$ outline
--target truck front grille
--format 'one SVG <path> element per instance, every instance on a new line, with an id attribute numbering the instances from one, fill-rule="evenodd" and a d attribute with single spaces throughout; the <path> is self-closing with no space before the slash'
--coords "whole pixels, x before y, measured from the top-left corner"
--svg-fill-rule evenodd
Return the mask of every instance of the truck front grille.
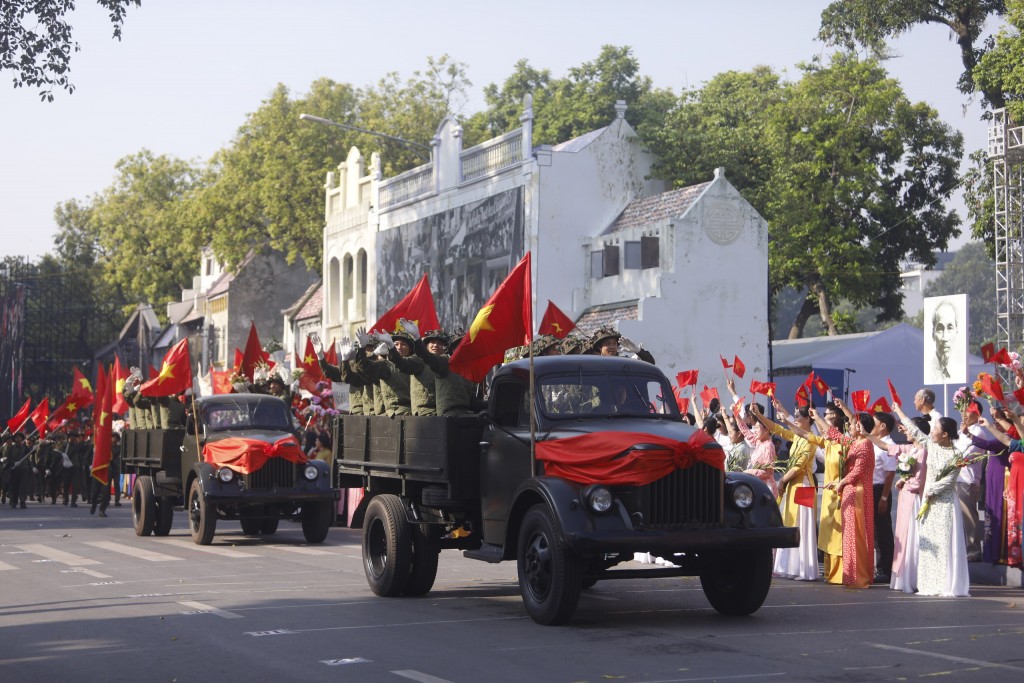
<path id="1" fill-rule="evenodd" d="M 276 487 L 283 488 L 289 488 L 294 487 L 295 477 L 295 464 L 280 457 L 273 457 L 268 459 L 262 468 L 246 475 L 244 480 L 247 489 L 268 489 Z"/>
<path id="2" fill-rule="evenodd" d="M 642 497 L 642 510 L 646 528 L 651 529 L 671 529 L 719 526 L 724 522 L 723 500 L 724 472 L 704 463 L 697 463 L 689 468 L 675 470 L 667 476 L 644 487 L 646 495 Z"/>

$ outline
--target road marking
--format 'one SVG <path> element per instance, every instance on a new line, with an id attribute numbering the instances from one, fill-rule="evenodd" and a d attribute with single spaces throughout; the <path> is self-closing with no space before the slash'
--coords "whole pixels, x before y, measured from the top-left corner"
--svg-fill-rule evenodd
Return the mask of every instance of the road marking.
<path id="1" fill-rule="evenodd" d="M 350 658 L 330 660 L 320 660 L 320 663 L 330 666 L 335 666 L 362 663 L 369 663 L 372 661 L 361 657 L 356 657 L 354 658 Z"/>
<path id="2" fill-rule="evenodd" d="M 89 569 L 75 568 L 76 569 L 64 570 L 59 570 L 63 573 L 78 573 L 85 574 L 94 578 L 111 578 L 111 576 L 104 573 Z"/>
<path id="3" fill-rule="evenodd" d="M 16 569 L 16 567 L 12 565 L 0 561 L 0 571 L 7 570 L 11 570 Z"/>
<path id="4" fill-rule="evenodd" d="M 97 541 L 95 542 L 86 542 L 86 544 L 106 550 L 151 562 L 172 561 L 181 561 L 183 558 L 163 554 L 147 550 L 143 548 L 118 543 L 103 541 Z"/>
<path id="5" fill-rule="evenodd" d="M 202 603 L 191 601 L 178 601 L 180 605 L 190 608 L 200 613 L 211 613 L 226 619 L 231 619 L 244 618 L 240 615 L 229 611 L 219 609 Z"/>
<path id="6" fill-rule="evenodd" d="M 334 555 L 335 553 L 328 551 L 300 546 L 276 545 L 268 545 L 266 547 L 294 553 L 312 555 Z"/>
<path id="7" fill-rule="evenodd" d="M 998 668 L 1024 672 L 1024 667 L 1018 667 L 1010 665 L 950 655 L 899 647 L 890 645 L 873 643 L 865 643 L 866 645 L 877 648 L 887 650 L 908 654 L 932 657 L 963 664 L 967 664 L 987 668 Z"/>
<path id="8" fill-rule="evenodd" d="M 248 632 L 244 633 L 251 636 L 258 637 L 280 635 L 296 634 L 298 632 L 294 631 L 285 629 L 279 629 L 275 630 L 264 631 Z"/>
<path id="9" fill-rule="evenodd" d="M 248 558 L 257 558 L 261 556 L 240 551 L 233 548 L 227 548 L 212 546 L 202 546 L 182 540 L 174 539 L 168 539 L 157 541 L 161 544 L 174 546 L 221 556 L 231 558 L 241 559 Z"/>
<path id="10" fill-rule="evenodd" d="M 390 673 L 422 683 L 452 683 L 451 681 L 413 670 L 395 670 Z"/>
<path id="11" fill-rule="evenodd" d="M 26 552 L 44 557 L 68 566 L 81 566 L 98 565 L 103 563 L 96 560 L 89 559 L 40 544 L 29 544 L 17 546 Z"/>

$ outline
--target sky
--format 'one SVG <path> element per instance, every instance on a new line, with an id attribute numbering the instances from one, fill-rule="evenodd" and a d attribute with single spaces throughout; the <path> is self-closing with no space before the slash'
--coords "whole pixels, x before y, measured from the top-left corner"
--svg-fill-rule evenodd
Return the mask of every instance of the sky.
<path id="1" fill-rule="evenodd" d="M 425 67 L 427 57 L 446 54 L 466 64 L 473 87 L 465 113 L 483 109 L 483 86 L 504 81 L 520 58 L 561 77 L 572 67 L 596 58 L 603 44 L 631 46 L 643 72 L 662 88 L 698 87 L 724 70 L 748 70 L 763 63 L 796 78 L 797 64 L 831 51 L 815 39 L 826 0 L 637 0 L 633 2 L 524 0 L 508 3 L 457 0 L 429 3 L 400 0 L 378 3 L 337 0 L 143 0 L 141 8 L 129 8 L 120 42 L 113 40 L 107 14 L 92 0 L 79 0 L 70 21 L 81 51 L 72 56 L 70 76 L 76 92 L 55 91 L 55 101 L 42 103 L 34 89 L 14 89 L 6 72 L 0 74 L 0 255 L 36 257 L 53 249 L 54 207 L 70 198 L 85 201 L 113 183 L 117 160 L 144 149 L 188 160 L 205 161 L 232 140 L 238 128 L 280 82 L 298 97 L 319 77 L 366 87 L 392 71 L 406 77 Z M 892 45 L 898 56 L 885 64 L 913 101 L 928 101 L 948 124 L 964 132 L 966 153 L 985 146 L 987 132 L 978 103 L 970 103 L 955 87 L 962 68 L 957 47 L 944 27 L 921 25 Z"/>

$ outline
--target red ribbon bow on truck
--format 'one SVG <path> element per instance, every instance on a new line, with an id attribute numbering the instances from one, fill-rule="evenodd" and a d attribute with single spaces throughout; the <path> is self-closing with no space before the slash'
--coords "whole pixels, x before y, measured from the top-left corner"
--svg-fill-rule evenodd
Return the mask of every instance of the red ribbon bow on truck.
<path id="1" fill-rule="evenodd" d="M 308 461 L 294 436 L 286 436 L 272 443 L 256 439 L 236 437 L 231 437 L 207 443 L 203 448 L 204 461 L 216 467 L 227 467 L 240 474 L 247 474 L 261 469 L 268 459 L 275 457 L 281 457 L 289 461 L 301 464 Z"/>

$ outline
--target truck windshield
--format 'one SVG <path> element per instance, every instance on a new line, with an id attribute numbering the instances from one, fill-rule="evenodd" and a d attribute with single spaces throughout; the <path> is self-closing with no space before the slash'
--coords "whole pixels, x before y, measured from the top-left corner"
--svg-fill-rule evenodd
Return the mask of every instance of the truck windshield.
<path id="1" fill-rule="evenodd" d="M 203 407 L 204 421 L 208 428 L 214 431 L 253 429 L 280 431 L 291 431 L 291 424 L 286 407 L 279 399 L 238 402 L 227 404 L 220 403 Z"/>
<path id="2" fill-rule="evenodd" d="M 678 419 L 679 413 L 671 387 L 662 379 L 656 376 L 618 373 L 589 374 L 585 373 L 566 373 L 543 376 L 537 379 L 538 402 L 546 416 L 553 418 L 573 418 L 617 415 L 658 419 L 670 418 Z"/>

